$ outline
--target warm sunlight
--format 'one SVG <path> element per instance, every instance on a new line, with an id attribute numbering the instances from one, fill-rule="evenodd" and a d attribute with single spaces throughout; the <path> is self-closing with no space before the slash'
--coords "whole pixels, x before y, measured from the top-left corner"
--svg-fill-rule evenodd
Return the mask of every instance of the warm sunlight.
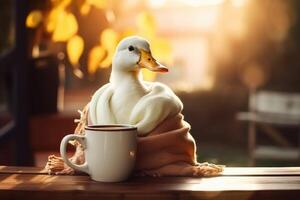
<path id="1" fill-rule="evenodd" d="M 219 199 L 260 200 L 298 200 L 300 195 L 300 37 L 300 0 L 42 0 L 0 0 L 0 199 L 111 199 L 190 199 L 215 200 Z"/>
<path id="2" fill-rule="evenodd" d="M 105 0 L 84 1 L 79 7 L 82 17 L 87 17 L 93 7 L 104 12 L 109 26 L 103 29 L 99 36 L 99 43 L 88 49 L 84 49 L 86 39 L 78 33 L 80 26 L 77 18 L 69 8 L 75 3 L 71 0 L 53 1 L 50 12 L 44 13 L 38 10 L 31 11 L 27 17 L 26 24 L 28 28 L 45 27 L 50 34 L 54 42 L 66 42 L 68 58 L 73 67 L 75 75 L 79 73 L 83 75 L 83 68 L 87 68 L 88 75 L 92 75 L 102 68 L 110 67 L 115 47 L 120 40 L 128 35 L 137 34 L 148 39 L 152 47 L 154 57 L 170 67 L 170 74 L 168 78 L 143 70 L 145 80 L 158 80 L 169 83 L 172 87 L 178 90 L 189 91 L 213 88 L 219 61 L 231 60 L 232 55 L 232 46 L 235 41 L 245 40 L 253 31 L 253 24 L 258 20 L 251 14 L 255 12 L 259 15 L 263 15 L 257 6 L 245 0 L 190 0 L 186 1 L 180 0 L 173 1 L 167 0 L 160 1 L 154 0 L 147 0 L 143 6 L 146 11 L 138 11 L 140 4 L 136 1 L 123 2 L 117 5 Z M 290 9 L 282 3 L 276 3 L 273 11 L 279 15 L 281 20 L 274 21 L 274 31 L 270 33 L 270 38 L 276 41 L 280 41 L 284 39 L 291 22 L 290 16 L 284 16 L 283 10 Z M 243 77 L 249 77 L 248 72 L 253 72 L 247 66 L 260 64 L 252 63 L 244 65 Z M 84 51 L 88 51 L 88 57 L 84 64 L 78 64 Z M 38 56 L 36 44 L 32 52 Z M 257 22 L 264 26 L 264 22 Z"/>

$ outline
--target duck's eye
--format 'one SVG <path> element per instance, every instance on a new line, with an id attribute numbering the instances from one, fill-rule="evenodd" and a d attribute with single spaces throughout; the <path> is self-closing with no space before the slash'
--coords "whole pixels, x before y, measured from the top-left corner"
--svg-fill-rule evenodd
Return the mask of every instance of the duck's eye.
<path id="1" fill-rule="evenodd" d="M 134 47 L 130 45 L 128 48 L 129 51 L 133 51 L 134 49 Z"/>

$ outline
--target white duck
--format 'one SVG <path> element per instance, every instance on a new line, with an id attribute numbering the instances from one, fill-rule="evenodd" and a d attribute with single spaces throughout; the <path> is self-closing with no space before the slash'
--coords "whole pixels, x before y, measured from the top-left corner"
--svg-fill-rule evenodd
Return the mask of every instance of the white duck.
<path id="1" fill-rule="evenodd" d="M 160 83 L 152 83 L 143 81 L 141 72 L 141 68 L 146 68 L 153 71 L 162 72 L 168 71 L 167 68 L 158 63 L 152 56 L 148 42 L 142 38 L 134 36 L 122 40 L 118 46 L 113 59 L 110 81 L 111 82 L 99 88 L 93 96 L 88 108 L 89 118 L 89 123 L 96 124 L 118 124 L 122 123 L 136 125 L 138 129 L 139 136 L 144 136 L 159 125 L 165 119 L 176 115 L 181 112 L 183 105 L 177 96 L 166 86 Z M 192 176 L 215 175 L 219 174 L 223 169 L 223 167 L 206 163 L 198 164 L 195 155 L 196 146 L 194 140 L 190 134 L 185 132 L 189 129 L 187 126 L 173 132 L 173 134 L 168 134 L 168 138 L 173 138 L 170 142 L 182 143 L 180 146 L 185 153 L 189 152 L 190 159 L 194 159 L 195 164 L 184 162 L 183 153 L 175 154 L 161 148 L 159 152 L 148 152 L 154 159 L 147 160 L 140 159 L 139 163 L 145 162 L 138 169 L 145 170 L 146 175 L 150 175 L 155 176 L 159 175 L 164 176 Z M 61 158 L 51 155 L 47 163 L 46 168 L 50 173 L 63 174 L 70 174 L 75 173 L 73 169 L 66 166 Z M 71 158 L 72 162 L 79 164 L 84 162 L 84 155 L 81 146 L 77 146 L 75 155 Z M 86 108 L 81 117 L 81 123 L 76 127 L 77 134 L 84 134 L 82 127 L 86 122 Z M 148 140 L 148 149 L 153 141 L 159 142 L 156 136 L 154 140 Z M 166 146 L 166 137 L 163 142 L 155 148 Z M 188 137 L 172 137 L 175 135 L 184 135 Z"/>
<path id="2" fill-rule="evenodd" d="M 124 39 L 118 44 L 112 63 L 112 70 L 109 83 L 97 90 L 93 96 L 89 106 L 89 117 L 92 124 L 129 124 L 137 126 L 139 135 L 145 135 L 155 128 L 160 123 L 165 119 L 181 112 L 183 105 L 177 96 L 165 85 L 161 83 L 144 81 L 142 76 L 141 69 L 146 68 L 155 72 L 168 72 L 167 68 L 159 63 L 152 57 L 149 43 L 143 38 L 136 36 L 132 36 Z"/>

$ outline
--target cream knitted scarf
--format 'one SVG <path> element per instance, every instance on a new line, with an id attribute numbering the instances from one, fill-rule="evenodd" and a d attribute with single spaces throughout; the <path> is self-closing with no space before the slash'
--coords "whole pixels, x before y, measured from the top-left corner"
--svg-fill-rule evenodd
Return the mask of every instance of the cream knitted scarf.
<path id="1" fill-rule="evenodd" d="M 137 126 L 138 130 L 139 136 L 144 136 L 151 132 L 154 128 L 164 120 L 169 117 L 175 116 L 181 112 L 183 108 L 183 105 L 179 98 L 173 93 L 173 91 L 166 86 L 160 83 L 151 83 L 145 82 L 145 84 L 148 88 L 149 92 L 141 98 L 136 104 L 132 110 L 127 122 L 125 123 Z M 114 90 L 110 82 L 96 91 L 91 100 L 89 107 L 89 116 L 92 124 L 102 125 L 105 124 L 117 124 L 118 120 L 117 121 L 118 116 L 113 115 L 112 109 L 110 103 Z"/>

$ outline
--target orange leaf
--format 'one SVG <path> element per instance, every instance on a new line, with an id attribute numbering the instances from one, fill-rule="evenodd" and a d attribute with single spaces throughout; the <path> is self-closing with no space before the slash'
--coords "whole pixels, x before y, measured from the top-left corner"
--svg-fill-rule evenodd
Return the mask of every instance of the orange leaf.
<path id="1" fill-rule="evenodd" d="M 35 28 L 41 23 L 42 19 L 42 12 L 39 10 L 34 10 L 30 12 L 26 19 L 26 26 L 29 28 Z"/>
<path id="2" fill-rule="evenodd" d="M 108 28 L 103 30 L 100 36 L 100 41 L 101 45 L 107 49 L 107 50 L 111 50 L 114 51 L 117 45 L 118 41 L 118 39 L 119 37 L 117 32 L 110 28 Z"/>
<path id="3" fill-rule="evenodd" d="M 77 32 L 78 28 L 77 20 L 76 20 L 75 16 L 71 13 L 66 12 L 65 10 L 59 9 L 58 10 L 57 16 L 56 20 L 57 20 L 55 25 L 52 37 L 52 40 L 56 42 L 63 42 L 68 40 Z"/>
<path id="4" fill-rule="evenodd" d="M 86 2 L 82 4 L 80 8 L 80 13 L 83 15 L 87 15 L 90 11 L 91 7 L 90 4 L 89 4 Z"/>
<path id="5" fill-rule="evenodd" d="M 84 40 L 79 35 L 75 35 L 70 39 L 68 40 L 67 45 L 67 53 L 70 61 L 72 65 L 74 65 L 78 64 L 79 59 L 81 56 L 83 52 L 84 48 Z"/>
<path id="6" fill-rule="evenodd" d="M 94 46 L 90 51 L 88 57 L 88 73 L 90 74 L 94 74 L 99 67 L 100 62 L 102 61 L 106 54 L 105 48 L 104 48 L 101 46 Z"/>

